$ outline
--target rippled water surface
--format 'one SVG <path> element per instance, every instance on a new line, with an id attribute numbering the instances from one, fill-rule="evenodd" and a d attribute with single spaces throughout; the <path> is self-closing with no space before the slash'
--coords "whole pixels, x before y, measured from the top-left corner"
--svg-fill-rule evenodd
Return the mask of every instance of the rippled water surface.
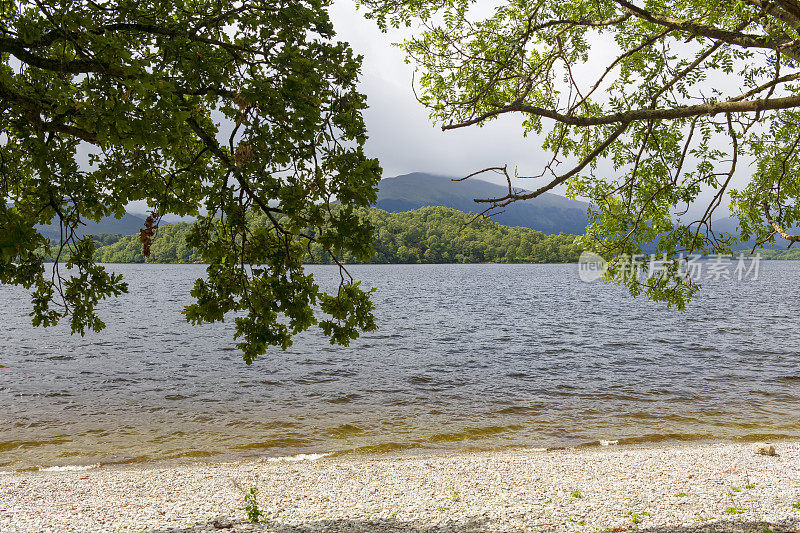
<path id="1" fill-rule="evenodd" d="M 623 438 L 633 442 L 669 439 L 800 437 L 800 262 L 765 262 L 758 280 L 708 282 L 685 314 L 626 296 L 620 287 L 579 282 L 576 265 L 449 265 L 353 266 L 351 272 L 373 288 L 380 329 L 345 348 L 330 346 L 317 330 L 303 335 L 288 352 L 273 351 L 248 368 L 233 346 L 230 324 L 190 327 L 180 314 L 194 279 L 205 272 L 199 265 L 114 265 L 110 268 L 128 278 L 130 293 L 103 306 L 102 315 L 108 326 L 103 333 L 69 337 L 66 328 L 36 329 L 30 326 L 28 295 L 21 288 L 0 286 L 3 322 L 0 341 L 0 468 L 135 461 L 188 457 L 220 457 L 332 452 L 573 445 Z M 322 282 L 333 283 L 339 273 L 332 267 L 309 267 Z"/>

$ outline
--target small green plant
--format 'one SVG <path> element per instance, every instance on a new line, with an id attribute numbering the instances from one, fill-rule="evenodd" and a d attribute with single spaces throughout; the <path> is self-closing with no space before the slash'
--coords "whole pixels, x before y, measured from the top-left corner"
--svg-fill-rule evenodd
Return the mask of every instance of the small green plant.
<path id="1" fill-rule="evenodd" d="M 731 487 L 731 492 L 733 493 L 737 493 L 742 491 L 742 489 L 738 487 Z"/>
<path id="2" fill-rule="evenodd" d="M 644 511 L 639 512 L 635 512 L 631 511 L 629 515 L 633 524 L 639 524 L 643 519 L 643 517 L 650 517 L 651 513 Z"/>
<path id="3" fill-rule="evenodd" d="M 675 495 L 677 497 L 687 497 L 688 495 L 687 493 L 683 492 L 682 492 Z"/>
<path id="4" fill-rule="evenodd" d="M 727 507 L 724 512 L 727 514 L 735 515 L 736 514 L 743 514 L 746 510 L 744 509 L 732 507 Z"/>
<path id="5" fill-rule="evenodd" d="M 762 530 L 761 533 L 774 533 L 772 529 L 769 526 L 765 525 Z"/>
<path id="6" fill-rule="evenodd" d="M 260 523 L 264 515 L 264 513 L 258 508 L 257 493 L 257 487 L 251 487 L 244 495 L 246 512 L 248 521 L 252 523 Z"/>
<path id="7" fill-rule="evenodd" d="M 454 503 L 460 502 L 461 500 L 461 496 L 459 492 L 458 491 L 454 491 L 451 498 Z"/>
<path id="8" fill-rule="evenodd" d="M 570 492 L 572 497 L 578 499 L 582 498 L 581 490 L 577 487 L 570 487 Z"/>
<path id="9" fill-rule="evenodd" d="M 443 506 L 439 506 L 435 509 L 440 512 L 445 512 L 447 511 L 447 507 Z"/>
<path id="10" fill-rule="evenodd" d="M 753 483 L 747 483 L 745 486 L 746 489 L 753 489 L 755 486 L 755 484 Z"/>
<path id="11" fill-rule="evenodd" d="M 793 508 L 797 510 L 800 510 L 800 501 L 797 502 L 793 504 Z"/>

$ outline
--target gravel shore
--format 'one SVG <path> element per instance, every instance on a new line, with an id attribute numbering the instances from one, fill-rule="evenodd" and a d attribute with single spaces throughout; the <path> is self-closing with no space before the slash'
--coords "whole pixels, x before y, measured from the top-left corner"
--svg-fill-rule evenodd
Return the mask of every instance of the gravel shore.
<path id="1" fill-rule="evenodd" d="M 800 531 L 800 444 L 793 442 L 776 443 L 777 456 L 756 455 L 751 444 L 666 445 L 647 447 L 606 447 L 549 451 L 513 450 L 426 456 L 342 456 L 300 461 L 258 460 L 253 462 L 105 467 L 76 471 L 7 472 L 0 475 L 0 532 L 67 531 L 319 531 L 539 531 L 567 532 L 626 531 Z M 265 524 L 246 524 L 243 491 L 256 486 L 258 506 L 264 513 Z"/>

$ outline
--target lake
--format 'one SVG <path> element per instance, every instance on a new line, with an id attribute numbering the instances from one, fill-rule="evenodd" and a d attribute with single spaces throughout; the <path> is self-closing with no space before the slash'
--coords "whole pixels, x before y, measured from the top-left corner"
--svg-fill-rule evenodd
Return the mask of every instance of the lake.
<path id="1" fill-rule="evenodd" d="M 233 345 L 231 323 L 192 327 L 180 315 L 194 279 L 205 274 L 203 265 L 109 265 L 128 280 L 130 293 L 103 305 L 100 314 L 109 327 L 102 333 L 70 337 L 65 326 L 41 330 L 30 325 L 30 302 L 23 288 L 0 286 L 4 323 L 0 335 L 0 469 L 196 458 L 224 459 L 309 453 L 424 452 L 516 446 L 541 447 L 591 445 L 605 439 L 629 443 L 703 439 L 774 439 L 800 436 L 800 262 L 763 262 L 758 279 L 707 281 L 685 314 L 642 299 L 632 299 L 618 286 L 580 282 L 577 265 L 369 265 L 350 267 L 355 277 L 372 288 L 380 329 L 344 347 L 331 346 L 316 328 L 299 337 L 290 351 L 272 350 L 248 368 Z M 324 285 L 339 279 L 335 267 L 308 266 Z"/>

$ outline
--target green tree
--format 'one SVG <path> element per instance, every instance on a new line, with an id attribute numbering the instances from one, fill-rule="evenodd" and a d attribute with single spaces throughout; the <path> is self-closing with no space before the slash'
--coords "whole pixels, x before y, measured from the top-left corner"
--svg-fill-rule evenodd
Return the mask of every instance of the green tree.
<path id="1" fill-rule="evenodd" d="M 208 265 L 207 278 L 197 280 L 192 293 L 196 301 L 185 309 L 186 319 L 195 324 L 217 321 L 235 313 L 236 337 L 248 363 L 271 346 L 289 347 L 293 335 L 317 323 L 332 342 L 346 343 L 361 331 L 375 328 L 368 295 L 344 272 L 338 292 L 325 294 L 300 264 L 311 240 L 332 258 L 347 253 L 365 259 L 370 256 L 371 229 L 357 216 L 355 208 L 374 203 L 380 167 L 362 151 L 366 136 L 362 115 L 366 99 L 355 90 L 361 62 L 346 44 L 336 41 L 324 0 L 234 2 L 229 0 L 45 0 L 38 2 L 0 2 L 0 191 L 0 282 L 22 285 L 32 290 L 33 324 L 49 326 L 68 316 L 74 333 L 105 327 L 94 311 L 99 300 L 125 292 L 126 283 L 94 262 L 94 241 L 74 235 L 83 220 L 122 215 L 128 203 L 145 200 L 155 212 L 141 236 L 146 257 L 152 228 L 164 214 L 197 216 L 187 242 Z M 34 227 L 57 220 L 63 236 L 53 249 Z M 40 249 L 58 259 L 68 258 L 69 274 L 54 267 L 55 277 L 48 275 Z M 253 211 L 273 221 L 269 226 L 249 227 L 246 221 Z M 341 209 L 329 210 L 333 201 L 341 202 Z M 322 310 L 319 322 L 313 308 Z"/>
<path id="2" fill-rule="evenodd" d="M 612 260 L 607 279 L 614 279 L 624 256 L 652 249 L 673 259 L 666 273 L 646 280 L 630 276 L 625 279 L 630 291 L 683 307 L 699 287 L 679 275 L 682 254 L 729 252 L 734 237 L 713 232 L 712 217 L 728 194 L 740 227 L 742 241 L 755 237 L 760 243 L 772 243 L 778 235 L 796 244 L 800 237 L 786 231 L 800 222 L 800 7 L 798 0 L 641 0 L 503 0 L 491 3 L 491 12 L 474 0 L 360 0 L 383 28 L 413 23 L 424 30 L 403 43 L 407 54 L 419 70 L 417 94 L 445 130 L 481 125 L 506 114 L 520 115 L 524 133 L 544 133 L 544 147 L 552 157 L 544 169 L 532 169 L 545 182 L 530 192 L 515 190 L 506 165 L 491 169 L 508 177 L 509 193 L 501 197 L 480 199 L 490 213 L 518 200 L 532 199 L 565 183 L 569 194 L 591 200 L 590 224 L 580 244 Z M 713 197 L 696 221 L 678 217 L 706 188 Z M 745 174 L 744 185 L 734 189 L 738 174 Z"/>

